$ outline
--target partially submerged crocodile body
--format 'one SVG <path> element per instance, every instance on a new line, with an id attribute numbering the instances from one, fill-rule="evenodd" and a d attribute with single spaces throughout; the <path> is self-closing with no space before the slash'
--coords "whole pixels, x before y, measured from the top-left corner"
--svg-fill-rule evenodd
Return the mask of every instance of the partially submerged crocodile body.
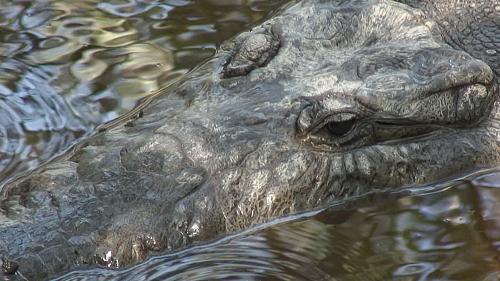
<path id="1" fill-rule="evenodd" d="M 266 221 L 271 218 L 322 206 L 378 188 L 391 188 L 426 183 L 483 166 L 500 164 L 500 114 L 498 101 L 500 66 L 500 3 L 496 0 L 468 1 L 367 0 L 333 1 L 304 0 L 291 4 L 268 21 L 228 41 L 214 57 L 165 90 L 129 120 L 97 134 L 68 154 L 7 187 L 2 197 L 0 219 L 0 256 L 19 265 L 19 271 L 29 279 L 42 279 L 81 264 L 98 262 L 109 265 L 126 265 L 143 259 L 152 251 L 177 249 L 198 241 L 204 241 Z"/>

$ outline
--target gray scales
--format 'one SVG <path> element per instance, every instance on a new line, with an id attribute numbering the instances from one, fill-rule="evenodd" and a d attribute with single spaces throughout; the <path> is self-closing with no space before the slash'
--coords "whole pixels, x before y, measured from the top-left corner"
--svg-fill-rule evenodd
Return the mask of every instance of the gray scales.
<path id="1" fill-rule="evenodd" d="M 293 2 L 272 18 L 225 43 L 215 56 L 166 89 L 131 118 L 90 138 L 69 153 L 8 186 L 2 197 L 0 219 L 0 253 L 6 274 L 17 270 L 29 280 L 46 278 L 83 264 L 127 265 L 143 260 L 151 251 L 172 250 L 225 235 L 284 215 L 323 206 L 379 188 L 391 188 L 426 183 L 482 167 L 496 166 L 500 161 L 500 104 L 498 100 L 500 67 L 500 2 L 496 0 L 466 1 L 449 0 L 423 1 L 354 0 L 348 1 L 305 0 Z"/>

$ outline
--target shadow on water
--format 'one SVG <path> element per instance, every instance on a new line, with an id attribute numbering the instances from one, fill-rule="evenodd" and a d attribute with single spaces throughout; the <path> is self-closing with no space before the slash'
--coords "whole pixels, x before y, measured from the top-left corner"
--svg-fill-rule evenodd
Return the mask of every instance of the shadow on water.
<path id="1" fill-rule="evenodd" d="M 0 187 L 12 177 L 35 168 L 48 159 L 66 149 L 77 140 L 93 131 L 96 126 L 111 120 L 132 109 L 140 98 L 148 95 L 187 71 L 214 53 L 218 44 L 255 22 L 286 1 L 282 0 L 248 0 L 242 1 L 200 0 L 144 0 L 104 1 L 88 0 L 70 1 L 62 0 L 34 1 L 0 0 Z"/>
<path id="2" fill-rule="evenodd" d="M 365 281 L 386 280 L 450 280 L 491 281 L 500 279 L 500 170 L 478 174 L 465 178 L 447 182 L 439 186 L 398 191 L 377 193 L 344 202 L 321 211 L 311 212 L 282 219 L 213 243 L 194 247 L 177 253 L 157 256 L 133 267 L 119 271 L 100 268 L 72 272 L 57 280 L 279 280 L 361 280 Z"/>

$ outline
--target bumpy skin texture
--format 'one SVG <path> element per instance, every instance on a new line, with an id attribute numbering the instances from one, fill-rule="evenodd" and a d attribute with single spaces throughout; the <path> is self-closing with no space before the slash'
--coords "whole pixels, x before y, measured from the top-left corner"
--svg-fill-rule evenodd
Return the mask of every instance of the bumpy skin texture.
<path id="1" fill-rule="evenodd" d="M 327 1 L 305 0 L 293 4 L 271 19 L 226 43 L 215 57 L 189 74 L 146 107 L 138 118 L 97 135 L 71 154 L 42 168 L 34 174 L 10 186 L 4 196 L 0 218 L 0 255 L 19 263 L 19 272 L 31 279 L 40 279 L 80 264 L 97 262 L 121 266 L 141 260 L 151 251 L 177 248 L 249 227 L 274 217 L 327 205 L 337 200 L 365 193 L 377 188 L 394 188 L 406 185 L 426 183 L 482 166 L 499 164 L 499 117 L 497 100 L 500 53 L 500 5 L 497 0 L 469 1 L 406 1 L 402 3 L 380 0 Z"/>

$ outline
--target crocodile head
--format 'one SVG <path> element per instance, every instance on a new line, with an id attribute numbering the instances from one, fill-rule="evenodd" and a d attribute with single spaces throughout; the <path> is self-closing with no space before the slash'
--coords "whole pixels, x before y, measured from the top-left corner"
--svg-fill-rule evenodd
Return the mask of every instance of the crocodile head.
<path id="1" fill-rule="evenodd" d="M 176 88 L 176 94 L 188 101 L 189 106 L 175 122 L 169 122 L 163 129 L 182 139 L 187 153 L 193 162 L 207 170 L 214 188 L 215 199 L 222 212 L 227 230 L 237 230 L 273 217 L 326 205 L 340 199 L 362 194 L 378 188 L 388 188 L 427 183 L 485 165 L 497 163 L 498 146 L 494 106 L 499 89 L 494 72 L 488 64 L 446 43 L 437 23 L 427 17 L 421 10 L 390 1 L 302 1 L 250 31 L 241 34 L 223 46 L 218 55 Z M 193 78 L 198 73 L 204 73 L 204 78 Z"/>

